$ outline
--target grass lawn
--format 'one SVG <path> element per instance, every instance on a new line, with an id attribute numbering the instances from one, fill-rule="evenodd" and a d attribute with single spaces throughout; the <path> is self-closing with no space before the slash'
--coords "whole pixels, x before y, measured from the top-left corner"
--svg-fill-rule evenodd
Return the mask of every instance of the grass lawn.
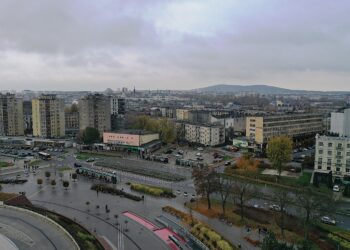
<path id="1" fill-rule="evenodd" d="M 86 160 L 90 158 L 108 157 L 118 157 L 118 155 L 114 155 L 106 153 L 90 153 L 84 152 L 82 153 L 77 153 L 76 155 L 76 159 L 81 160 Z"/>
<path id="2" fill-rule="evenodd" d="M 232 159 L 232 157 L 230 156 L 225 155 L 223 158 L 224 162 L 225 161 Z"/>
<path id="3" fill-rule="evenodd" d="M 5 201 L 11 198 L 18 196 L 18 194 L 10 193 L 6 193 L 0 192 L 0 201 Z"/>
<path id="4" fill-rule="evenodd" d="M 71 170 L 73 170 L 73 169 L 67 166 L 63 167 L 61 167 L 57 170 L 60 172 Z"/>
<path id="5" fill-rule="evenodd" d="M 0 168 L 8 167 L 10 165 L 6 162 L 0 161 Z"/>
<path id="6" fill-rule="evenodd" d="M 308 186 L 310 185 L 310 181 L 311 179 L 312 173 L 307 172 L 303 172 L 301 176 L 299 178 L 295 178 L 282 176 L 280 180 L 280 184 L 282 184 L 290 186 Z"/>
<path id="7" fill-rule="evenodd" d="M 42 161 L 39 159 L 35 159 L 37 160 L 32 160 L 29 164 L 29 166 L 33 166 L 38 164 Z"/>

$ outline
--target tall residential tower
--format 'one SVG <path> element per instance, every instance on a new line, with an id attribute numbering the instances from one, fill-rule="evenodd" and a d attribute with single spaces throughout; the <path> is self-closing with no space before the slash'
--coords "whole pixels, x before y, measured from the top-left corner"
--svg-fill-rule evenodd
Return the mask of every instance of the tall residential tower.
<path id="1" fill-rule="evenodd" d="M 23 116 L 23 102 L 22 98 L 18 97 L 13 94 L 8 93 L 4 95 L 0 93 L 0 135 L 11 136 L 15 136 L 24 135 Z"/>

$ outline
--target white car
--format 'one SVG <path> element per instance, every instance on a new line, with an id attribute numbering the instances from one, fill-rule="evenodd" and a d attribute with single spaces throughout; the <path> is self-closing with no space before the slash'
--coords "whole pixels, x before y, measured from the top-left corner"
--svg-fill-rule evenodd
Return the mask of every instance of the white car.
<path id="1" fill-rule="evenodd" d="M 181 194 L 181 191 L 179 190 L 176 191 L 177 194 Z"/>
<path id="2" fill-rule="evenodd" d="M 198 151 L 202 151 L 205 150 L 201 147 L 198 147 L 197 149 Z"/>
<path id="3" fill-rule="evenodd" d="M 186 192 L 184 192 L 184 196 L 187 197 L 188 195 L 188 193 Z"/>
<path id="4" fill-rule="evenodd" d="M 330 218 L 331 217 L 325 216 L 324 215 L 321 219 L 321 222 L 327 224 L 332 225 L 336 225 L 336 221 L 335 220 Z"/>
<path id="5" fill-rule="evenodd" d="M 281 210 L 280 206 L 273 204 L 274 205 L 270 205 L 269 208 L 270 210 L 277 211 L 281 211 Z"/>
<path id="6" fill-rule="evenodd" d="M 333 191 L 336 192 L 340 192 L 340 189 L 338 185 L 334 185 L 333 187 Z"/>
<path id="7" fill-rule="evenodd" d="M 197 158 L 198 157 L 201 156 L 201 153 L 196 153 Z"/>

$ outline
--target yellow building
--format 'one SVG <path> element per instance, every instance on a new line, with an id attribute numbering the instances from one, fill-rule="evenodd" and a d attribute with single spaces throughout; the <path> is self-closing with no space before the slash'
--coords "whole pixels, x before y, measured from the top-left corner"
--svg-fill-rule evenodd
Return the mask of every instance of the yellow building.
<path id="1" fill-rule="evenodd" d="M 293 138 L 305 136 L 314 135 L 323 131 L 323 117 L 321 114 L 307 113 L 293 113 L 295 114 L 275 115 L 262 116 L 248 117 L 246 119 L 246 136 L 254 140 L 258 144 L 263 144 L 268 142 L 270 138 L 277 136 L 285 135 Z"/>
<path id="2" fill-rule="evenodd" d="M 189 110 L 185 109 L 176 109 L 176 119 L 179 120 L 188 120 L 189 118 Z"/>
<path id="3" fill-rule="evenodd" d="M 32 100 L 32 108 L 33 130 L 33 135 L 38 137 L 51 138 L 59 138 L 65 136 L 65 122 L 64 103 L 62 99 L 56 98 L 56 95 L 46 94 Z"/>
<path id="4" fill-rule="evenodd" d="M 23 114 L 23 102 L 22 98 L 18 97 L 13 94 L 8 93 L 4 95 L 0 94 L 0 135 L 15 136 L 24 135 Z"/>

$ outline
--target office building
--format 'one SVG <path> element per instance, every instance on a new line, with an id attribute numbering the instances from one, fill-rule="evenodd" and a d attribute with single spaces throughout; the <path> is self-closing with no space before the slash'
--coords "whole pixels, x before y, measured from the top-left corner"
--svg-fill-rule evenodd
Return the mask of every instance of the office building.
<path id="1" fill-rule="evenodd" d="M 0 94 L 0 135 L 13 136 L 24 135 L 23 114 L 23 102 L 22 98 L 18 97 L 13 94 L 8 93 L 6 94 Z"/>
<path id="2" fill-rule="evenodd" d="M 104 131 L 111 131 L 111 104 L 110 97 L 100 94 L 88 94 L 88 95 L 80 99 L 78 104 L 79 114 L 79 130 L 83 130 L 88 127 L 96 128 L 102 137 Z"/>
<path id="3" fill-rule="evenodd" d="M 37 98 L 32 100 L 32 108 L 33 130 L 33 135 L 38 137 L 49 138 L 60 138 L 65 136 L 65 122 L 64 103 L 63 99 L 56 98 L 56 95 L 50 94 L 44 94 Z"/>
<path id="4" fill-rule="evenodd" d="M 315 172 L 329 173 L 331 170 L 333 175 L 342 177 L 346 175 L 350 177 L 350 138 L 342 137 L 321 136 L 317 135 L 316 138 L 315 161 Z"/>
<path id="5" fill-rule="evenodd" d="M 309 136 L 314 136 L 315 134 L 323 132 L 323 117 L 321 114 L 313 113 L 292 113 L 294 114 L 275 115 L 271 115 L 248 117 L 246 119 L 246 136 L 252 140 L 257 144 L 263 145 L 267 143 L 272 137 L 284 135 L 289 137 L 294 138 Z"/>

